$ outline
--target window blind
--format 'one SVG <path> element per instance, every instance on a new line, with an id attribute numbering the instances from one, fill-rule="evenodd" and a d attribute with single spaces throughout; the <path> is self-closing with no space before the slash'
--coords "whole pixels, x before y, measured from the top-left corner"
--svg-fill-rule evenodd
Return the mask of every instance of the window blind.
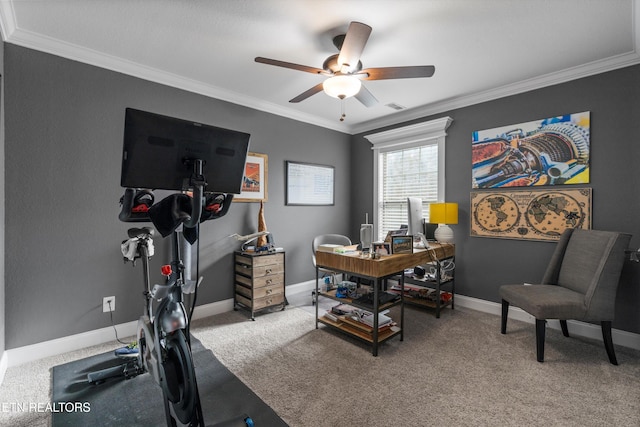
<path id="1" fill-rule="evenodd" d="M 428 209 L 429 204 L 438 201 L 438 144 L 433 143 L 405 149 L 379 152 L 378 165 L 379 176 L 378 181 L 379 186 L 377 235 L 382 239 L 389 230 L 395 230 L 404 224 L 408 224 L 407 197 L 420 197 L 423 202 L 423 217 L 427 220 L 429 216 Z"/>

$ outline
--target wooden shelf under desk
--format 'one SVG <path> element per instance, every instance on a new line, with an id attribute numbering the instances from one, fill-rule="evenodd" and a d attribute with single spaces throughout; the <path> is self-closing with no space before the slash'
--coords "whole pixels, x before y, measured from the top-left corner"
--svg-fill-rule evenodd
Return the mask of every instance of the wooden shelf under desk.
<path id="1" fill-rule="evenodd" d="M 348 334 L 372 344 L 374 343 L 372 331 L 367 331 L 362 328 L 343 321 L 334 321 L 325 317 L 319 317 L 317 320 L 322 323 L 331 327 L 347 333 Z M 401 329 L 397 326 L 391 326 L 390 328 L 386 328 L 378 332 L 378 343 L 381 343 L 401 333 Z"/>

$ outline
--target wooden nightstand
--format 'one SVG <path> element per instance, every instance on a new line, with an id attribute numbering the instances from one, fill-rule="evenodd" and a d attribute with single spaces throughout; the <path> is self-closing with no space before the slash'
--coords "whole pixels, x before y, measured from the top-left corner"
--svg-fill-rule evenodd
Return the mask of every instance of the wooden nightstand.
<path id="1" fill-rule="evenodd" d="M 234 303 L 234 309 L 240 307 L 251 311 L 251 319 L 255 320 L 254 313 L 280 305 L 283 310 L 286 304 L 285 295 L 285 252 L 271 253 L 267 252 L 257 253 L 251 253 L 236 251 L 234 255 L 235 282 Z"/>

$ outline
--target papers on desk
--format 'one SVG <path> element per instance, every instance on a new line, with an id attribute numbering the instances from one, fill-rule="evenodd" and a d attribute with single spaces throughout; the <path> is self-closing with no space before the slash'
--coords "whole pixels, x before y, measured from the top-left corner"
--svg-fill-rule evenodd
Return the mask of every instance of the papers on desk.
<path id="1" fill-rule="evenodd" d="M 319 245 L 316 251 L 327 252 L 331 253 L 336 252 L 340 249 L 344 248 L 344 245 L 332 244 L 323 244 Z"/>

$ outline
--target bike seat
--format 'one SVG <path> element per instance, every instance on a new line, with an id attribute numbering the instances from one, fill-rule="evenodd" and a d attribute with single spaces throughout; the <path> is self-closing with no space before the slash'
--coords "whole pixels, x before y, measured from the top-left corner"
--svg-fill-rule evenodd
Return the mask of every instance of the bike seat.
<path id="1" fill-rule="evenodd" d="M 144 238 L 153 236 L 154 232 L 153 228 L 147 227 L 144 227 L 140 228 L 131 228 L 128 230 L 128 234 L 129 238 Z"/>

